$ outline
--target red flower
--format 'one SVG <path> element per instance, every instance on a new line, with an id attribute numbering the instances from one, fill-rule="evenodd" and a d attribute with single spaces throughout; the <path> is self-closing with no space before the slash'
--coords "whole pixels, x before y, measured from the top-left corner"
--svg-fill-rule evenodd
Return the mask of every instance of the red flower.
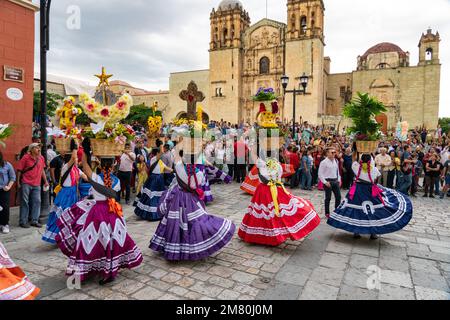
<path id="1" fill-rule="evenodd" d="M 109 115 L 109 109 L 105 108 L 101 111 L 101 115 L 104 117 L 108 117 Z"/>
<path id="2" fill-rule="evenodd" d="M 125 102 L 121 101 L 120 101 L 117 103 L 117 107 L 119 110 L 123 110 L 125 108 L 126 104 Z"/>
<path id="3" fill-rule="evenodd" d="M 260 106 L 260 112 L 259 110 L 260 113 L 265 112 L 266 112 L 266 108 L 264 103 L 261 103 Z"/>
<path id="4" fill-rule="evenodd" d="M 87 105 L 87 109 L 90 111 L 94 110 L 94 105 L 91 103 Z"/>
<path id="5" fill-rule="evenodd" d="M 273 101 L 275 102 L 272 102 L 272 113 L 274 114 L 278 114 L 279 110 L 279 107 L 277 101 Z"/>

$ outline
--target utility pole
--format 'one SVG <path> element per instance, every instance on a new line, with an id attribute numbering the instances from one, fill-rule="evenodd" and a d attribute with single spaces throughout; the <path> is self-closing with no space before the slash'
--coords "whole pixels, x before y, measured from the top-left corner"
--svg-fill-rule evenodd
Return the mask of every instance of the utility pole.
<path id="1" fill-rule="evenodd" d="M 40 93 L 41 101 L 40 116 L 41 136 L 42 150 L 42 154 L 47 163 L 47 130 L 46 132 L 47 123 L 46 118 L 47 120 L 47 53 L 49 50 L 49 17 L 51 2 L 51 0 L 40 0 Z"/>

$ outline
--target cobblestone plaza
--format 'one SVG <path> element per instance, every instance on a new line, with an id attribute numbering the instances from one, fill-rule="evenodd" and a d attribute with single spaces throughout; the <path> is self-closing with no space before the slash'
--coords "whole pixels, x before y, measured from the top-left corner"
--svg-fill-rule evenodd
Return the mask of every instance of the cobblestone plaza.
<path id="1" fill-rule="evenodd" d="M 397 233 L 382 236 L 378 241 L 371 241 L 366 237 L 360 240 L 354 240 L 352 235 L 329 227 L 323 214 L 323 193 L 294 190 L 294 194 L 310 200 L 321 214 L 322 225 L 303 241 L 286 243 L 274 248 L 246 244 L 235 235 L 233 241 L 222 251 L 203 261 L 170 263 L 148 248 L 149 241 L 159 224 L 136 220 L 132 207 L 124 207 L 129 232 L 144 254 L 144 263 L 134 271 L 122 270 L 115 282 L 101 288 L 95 280 L 84 283 L 80 289 L 70 289 L 73 285 L 68 286 L 65 274 L 67 259 L 56 247 L 51 247 L 40 240 L 43 229 L 33 231 L 18 229 L 14 226 L 17 216 L 13 214 L 13 226 L 11 234 L 0 236 L 10 254 L 28 275 L 31 281 L 41 288 L 40 300 L 90 300 L 94 299 L 133 300 L 175 300 L 179 299 L 198 300 L 337 300 L 384 300 L 388 299 L 403 300 L 450 300 L 450 230 L 448 200 L 414 198 L 414 218 L 408 227 Z M 212 214 L 230 218 L 238 227 L 250 202 L 250 197 L 240 191 L 237 184 L 212 186 L 216 201 L 206 209 Z"/>

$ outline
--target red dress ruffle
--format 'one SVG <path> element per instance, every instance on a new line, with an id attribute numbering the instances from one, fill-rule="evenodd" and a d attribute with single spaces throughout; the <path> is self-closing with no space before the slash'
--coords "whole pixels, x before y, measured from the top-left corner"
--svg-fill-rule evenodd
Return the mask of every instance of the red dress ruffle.
<path id="1" fill-rule="evenodd" d="M 321 221 L 319 216 L 310 202 L 299 197 L 296 197 L 286 192 L 282 187 L 277 187 L 280 216 L 276 216 L 270 187 L 264 184 L 260 184 L 257 188 L 250 205 L 247 214 L 245 215 L 238 233 L 239 237 L 245 242 L 272 246 L 277 246 L 288 240 L 299 240 L 310 234 L 314 229 L 318 227 Z"/>

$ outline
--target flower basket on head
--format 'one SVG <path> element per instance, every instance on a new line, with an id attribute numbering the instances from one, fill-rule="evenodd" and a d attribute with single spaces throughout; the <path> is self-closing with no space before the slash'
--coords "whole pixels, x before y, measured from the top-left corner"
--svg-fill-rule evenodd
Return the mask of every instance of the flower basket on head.
<path id="1" fill-rule="evenodd" d="M 124 150 L 125 149 L 125 145 L 108 139 L 91 139 L 91 145 L 93 154 L 98 157 L 111 157 L 120 156 Z"/>
<path id="2" fill-rule="evenodd" d="M 345 106 L 343 112 L 344 116 L 352 120 L 354 126 L 347 128 L 347 134 L 355 136 L 357 151 L 361 153 L 371 153 L 375 152 L 379 144 L 379 141 L 382 135 L 380 130 L 381 126 L 376 120 L 376 116 L 388 111 L 387 110 L 384 105 L 375 98 L 371 97 L 367 94 L 359 93 L 358 91 L 357 97 Z"/>
<path id="3" fill-rule="evenodd" d="M 71 138 L 55 138 L 55 141 L 56 149 L 60 154 L 64 154 L 70 152 L 70 148 Z"/>
<path id="4" fill-rule="evenodd" d="M 356 141 L 357 151 L 361 153 L 375 153 L 379 145 L 379 141 Z"/>

